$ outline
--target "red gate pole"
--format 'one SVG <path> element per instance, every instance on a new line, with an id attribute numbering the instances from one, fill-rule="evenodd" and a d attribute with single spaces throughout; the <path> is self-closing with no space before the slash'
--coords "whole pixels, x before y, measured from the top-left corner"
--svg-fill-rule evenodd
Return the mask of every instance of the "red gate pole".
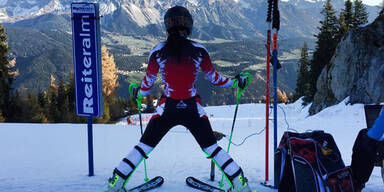
<path id="1" fill-rule="evenodd" d="M 271 43 L 271 23 L 272 19 L 271 15 L 272 9 L 272 0 L 268 0 L 267 20 L 266 21 L 268 25 L 267 36 L 267 49 L 266 70 L 266 114 L 265 123 L 266 139 L 265 150 L 266 148 L 265 155 L 265 181 L 269 181 L 269 106 L 270 100 L 269 89 L 270 69 L 270 63 Z"/>
<path id="2" fill-rule="evenodd" d="M 269 29 L 267 33 L 268 36 L 267 41 L 267 55 L 266 74 L 266 116 L 265 120 L 266 132 L 266 139 L 265 150 L 266 148 L 265 155 L 265 181 L 268 181 L 269 179 L 269 135 L 269 105 L 270 101 L 269 88 L 270 68 L 269 64 L 270 62 L 270 52 L 271 30 Z"/>

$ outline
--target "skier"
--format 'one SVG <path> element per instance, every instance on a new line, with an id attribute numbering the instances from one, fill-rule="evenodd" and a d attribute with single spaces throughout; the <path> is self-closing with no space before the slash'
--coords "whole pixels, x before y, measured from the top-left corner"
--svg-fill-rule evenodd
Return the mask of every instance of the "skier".
<path id="1" fill-rule="evenodd" d="M 197 92 L 196 85 L 199 70 L 201 69 L 209 80 L 216 86 L 225 87 L 236 86 L 242 89 L 246 87 L 248 79 L 246 75 L 240 73 L 233 79 L 222 76 L 214 69 L 207 50 L 201 45 L 186 38 L 192 33 L 193 23 L 192 16 L 186 8 L 180 6 L 176 6 L 169 9 L 164 16 L 164 21 L 168 35 L 167 40 L 154 47 L 150 53 L 148 63 L 146 75 L 143 79 L 140 87 L 133 87 L 132 92 L 133 97 L 139 99 L 148 94 L 156 79 L 158 71 L 160 71 L 162 80 L 165 86 L 163 94 L 158 103 L 155 113 L 149 122 L 145 131 L 138 144 L 120 163 L 113 171 L 113 176 L 109 180 L 106 192 L 122 192 L 132 173 L 139 164 L 155 147 L 170 129 L 177 125 L 182 125 L 188 128 L 206 155 L 215 161 L 220 168 L 225 174 L 226 179 L 230 182 L 232 186 L 228 191 L 247 192 L 251 192 L 248 182 L 244 175 L 243 171 L 237 163 L 218 145 L 206 113 L 201 105 L 201 99 Z"/>
<path id="2" fill-rule="evenodd" d="M 367 132 L 367 129 L 362 129 L 359 133 L 354 144 L 353 149 L 351 168 L 353 177 L 354 187 L 356 192 L 360 192 L 365 186 L 365 184 L 369 179 L 374 167 L 377 152 L 379 144 L 384 141 L 384 107 L 383 107 L 379 116 L 376 120 L 373 126 Z"/>

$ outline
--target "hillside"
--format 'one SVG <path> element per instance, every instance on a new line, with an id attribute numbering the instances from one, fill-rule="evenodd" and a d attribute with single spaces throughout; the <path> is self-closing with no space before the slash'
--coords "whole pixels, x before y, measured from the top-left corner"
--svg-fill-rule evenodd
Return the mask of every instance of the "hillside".
<path id="1" fill-rule="evenodd" d="M 14 86 L 21 91 L 31 91 L 36 92 L 45 90 L 49 87 L 51 74 L 60 80 L 68 81 L 70 72 L 73 72 L 72 59 L 72 49 L 71 36 L 69 33 L 58 30 L 38 30 L 28 27 L 6 27 L 11 49 L 11 56 L 17 58 L 16 68 L 19 69 L 21 75 L 17 77 Z M 264 40 L 260 39 L 255 41 L 246 40 L 242 41 L 230 41 L 202 42 L 210 52 L 214 64 L 217 70 L 228 76 L 233 76 L 242 71 L 248 71 L 254 74 L 258 74 L 253 86 L 249 90 L 248 102 L 258 102 L 264 94 L 265 58 L 266 51 L 264 47 Z M 143 65 L 146 61 L 150 50 L 155 44 L 162 40 L 151 37 L 143 37 L 137 38 L 109 33 L 104 33 L 102 41 L 110 50 L 115 57 L 116 64 L 119 70 L 119 78 L 120 86 L 118 89 L 118 96 L 128 97 L 127 82 L 138 81 L 143 77 L 145 69 Z M 292 92 L 295 86 L 298 52 L 304 41 L 313 46 L 313 39 L 291 39 L 281 41 L 280 52 L 280 59 L 283 67 L 279 72 L 279 88 L 288 93 Z M 199 92 L 206 97 L 204 103 L 210 105 L 230 103 L 231 99 L 224 99 L 233 94 L 232 91 L 220 88 L 212 87 L 209 82 L 204 80 L 202 74 L 199 83 L 203 89 Z M 154 90 L 153 94 L 157 96 L 160 94 L 159 85 Z M 218 94 L 222 99 L 217 99 Z"/>

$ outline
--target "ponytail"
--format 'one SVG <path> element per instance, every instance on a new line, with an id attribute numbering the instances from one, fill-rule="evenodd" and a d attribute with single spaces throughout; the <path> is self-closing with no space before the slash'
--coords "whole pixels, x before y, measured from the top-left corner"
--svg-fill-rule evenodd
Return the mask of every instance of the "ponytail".
<path id="1" fill-rule="evenodd" d="M 174 58 L 179 62 L 181 62 L 183 54 L 184 54 L 186 48 L 190 45 L 191 45 L 191 41 L 187 39 L 183 32 L 181 31 L 173 31 L 175 32 L 170 32 L 168 37 L 167 40 L 166 44 L 164 48 L 165 54 L 166 54 L 168 58 Z"/>

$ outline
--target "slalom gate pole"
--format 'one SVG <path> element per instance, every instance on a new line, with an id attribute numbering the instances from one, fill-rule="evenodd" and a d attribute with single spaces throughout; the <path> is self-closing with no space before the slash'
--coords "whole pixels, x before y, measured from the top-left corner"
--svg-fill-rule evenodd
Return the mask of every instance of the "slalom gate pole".
<path id="1" fill-rule="evenodd" d="M 266 71 L 266 114 L 265 120 L 266 132 L 265 139 L 266 137 L 265 152 L 265 181 L 269 181 L 269 106 L 270 100 L 269 89 L 270 69 L 270 63 L 271 43 L 271 22 L 272 0 L 268 0 L 267 22 L 268 23 L 267 38 L 267 50 Z"/>
<path id="2" fill-rule="evenodd" d="M 278 33 L 280 26 L 280 16 L 278 8 L 278 0 L 273 0 L 273 23 L 272 25 L 274 30 L 273 37 L 273 74 L 274 94 L 274 144 L 274 153 L 276 152 L 277 146 L 277 99 L 278 101 L 277 92 L 277 66 L 278 62 L 277 55 L 278 51 L 277 42 Z M 277 188 L 277 179 L 278 178 L 274 177 L 274 188 Z M 274 163 L 275 167 L 274 166 L 274 170 L 276 170 L 276 163 Z"/>
<path id="3" fill-rule="evenodd" d="M 248 80 L 246 86 L 242 89 L 238 87 L 237 89 L 236 98 L 236 104 L 234 116 L 232 124 L 230 136 L 228 145 L 227 149 L 227 153 L 229 153 L 230 149 L 230 146 L 232 142 L 232 140 L 234 129 L 235 124 L 236 120 L 237 113 L 238 111 L 239 101 L 245 89 L 248 87 L 252 80 L 252 75 L 249 73 L 244 73 L 244 75 L 248 76 Z M 221 180 L 219 184 L 220 188 L 224 187 L 223 186 L 224 175 L 223 173 Z M 222 170 L 223 172 L 224 174 L 224 170 Z"/>

